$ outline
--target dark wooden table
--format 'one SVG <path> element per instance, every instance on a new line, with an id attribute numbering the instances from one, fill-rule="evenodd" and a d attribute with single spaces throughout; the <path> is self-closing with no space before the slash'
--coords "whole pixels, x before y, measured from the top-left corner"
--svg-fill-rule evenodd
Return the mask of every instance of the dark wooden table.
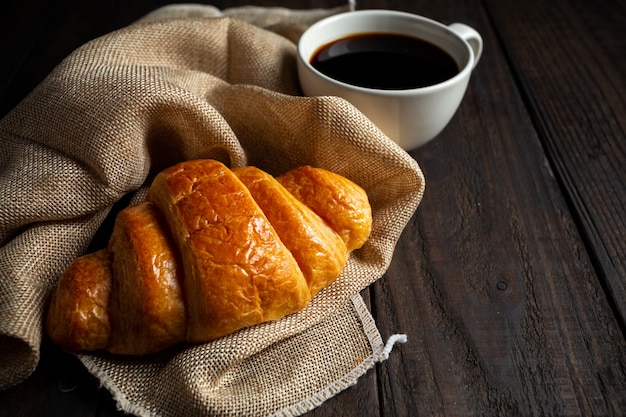
<path id="1" fill-rule="evenodd" d="M 395 1 L 361 0 L 357 8 L 388 8 L 418 13 L 446 23 L 463 22 L 476 28 L 484 37 L 485 49 L 460 110 L 439 138 L 412 153 L 425 173 L 428 191 L 401 238 L 392 265 L 384 277 L 364 293 L 384 338 L 394 333 L 407 333 L 409 343 L 398 345 L 389 359 L 366 374 L 358 383 L 311 412 L 310 416 L 399 416 L 412 415 L 463 416 L 626 416 L 626 3 L 622 0 L 480 0 Z M 4 5 L 1 16 L 0 117 L 7 113 L 69 53 L 84 42 L 128 24 L 166 1 L 135 0 L 131 1 L 14 0 Z M 113 400 L 82 367 L 75 358 L 45 344 L 38 370 L 24 382 L 0 394 L 0 416 L 118 416 Z M 337 6 L 341 1 L 298 1 L 300 8 Z M 220 8 L 243 5 L 246 1 L 213 1 Z M 286 1 L 255 1 L 259 5 L 297 6 Z"/>

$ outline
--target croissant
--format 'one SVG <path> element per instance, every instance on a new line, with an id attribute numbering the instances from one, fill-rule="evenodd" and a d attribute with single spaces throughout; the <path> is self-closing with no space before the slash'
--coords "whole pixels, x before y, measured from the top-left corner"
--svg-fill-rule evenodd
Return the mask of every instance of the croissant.
<path id="1" fill-rule="evenodd" d="M 125 208 L 118 213 L 107 248 L 76 258 L 62 275 L 52 295 L 44 325 L 47 334 L 54 343 L 73 351 L 107 350 L 116 354 L 141 355 L 157 352 L 183 342 L 196 343 L 210 341 L 256 324 L 280 318 L 304 308 L 316 294 L 335 280 L 344 267 L 350 252 L 362 246 L 370 235 L 372 223 L 371 210 L 366 192 L 347 178 L 323 169 L 305 166 L 294 169 L 276 178 L 255 167 L 230 169 L 216 160 L 194 160 L 180 163 L 159 173 L 150 187 L 145 201 Z"/>

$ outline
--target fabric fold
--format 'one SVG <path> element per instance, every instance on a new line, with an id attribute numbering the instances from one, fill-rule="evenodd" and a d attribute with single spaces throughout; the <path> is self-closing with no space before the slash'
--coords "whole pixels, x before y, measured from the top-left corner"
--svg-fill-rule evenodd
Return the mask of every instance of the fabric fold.
<path id="1" fill-rule="evenodd" d="M 91 41 L 72 53 L 27 97 L 0 122 L 0 192 L 5 198 L 0 210 L 0 390 L 23 381 L 36 368 L 42 336 L 42 322 L 51 290 L 67 265 L 88 248 L 106 245 L 107 234 L 93 241 L 105 218 L 130 194 L 140 200 L 154 173 L 185 159 L 214 158 L 232 167 L 254 165 L 276 176 L 298 165 L 313 165 L 332 170 L 355 181 L 367 191 L 373 211 L 373 235 L 363 248 L 352 253 L 343 274 L 301 311 L 278 321 L 249 328 L 211 343 L 177 347 L 156 355 L 128 358 L 98 353 L 78 355 L 87 368 L 111 391 L 121 409 L 141 416 L 203 415 L 300 415 L 353 383 L 379 359 L 384 348 L 378 330 L 358 293 L 384 275 L 399 237 L 421 200 L 425 182 L 417 162 L 390 140 L 353 106 L 338 97 L 301 97 L 297 77 L 294 39 L 271 30 L 278 26 L 294 35 L 313 21 L 338 10 L 297 11 L 247 8 L 218 11 L 207 6 L 189 5 L 158 10 L 130 26 Z"/>

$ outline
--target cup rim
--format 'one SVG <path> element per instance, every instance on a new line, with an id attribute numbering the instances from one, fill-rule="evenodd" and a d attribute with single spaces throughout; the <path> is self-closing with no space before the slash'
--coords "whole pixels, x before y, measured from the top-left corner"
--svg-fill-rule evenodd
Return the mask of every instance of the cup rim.
<path id="1" fill-rule="evenodd" d="M 461 36 L 442 23 L 424 16 L 401 11 L 381 9 L 364 9 L 366 10 L 347 11 L 321 19 L 310 26 L 303 32 L 297 44 L 297 53 L 298 59 L 306 68 L 317 76 L 335 85 L 352 90 L 375 95 L 396 96 L 412 95 L 417 92 L 424 93 L 429 93 L 444 89 L 460 81 L 471 73 L 475 58 L 470 46 Z M 371 15 L 383 17 L 401 17 L 423 22 L 433 26 L 445 32 L 458 40 L 467 50 L 469 58 L 464 67 L 454 76 L 442 82 L 428 86 L 404 89 L 385 89 L 364 87 L 337 80 L 324 74 L 311 65 L 309 56 L 305 58 L 303 50 L 303 40 L 313 32 L 325 26 L 356 15 Z M 352 31 L 338 37 L 334 40 L 350 35 L 362 33 L 390 33 L 407 34 L 404 32 L 391 30 L 387 31 Z M 332 41 L 314 47 L 315 51 Z"/>

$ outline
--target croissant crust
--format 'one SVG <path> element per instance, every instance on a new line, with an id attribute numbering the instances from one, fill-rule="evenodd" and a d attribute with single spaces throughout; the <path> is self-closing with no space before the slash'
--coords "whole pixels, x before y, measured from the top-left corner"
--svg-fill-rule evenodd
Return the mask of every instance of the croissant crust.
<path id="1" fill-rule="evenodd" d="M 362 246 L 371 233 L 371 210 L 365 190 L 346 178 L 321 168 L 299 167 L 276 178 L 255 167 L 230 169 L 216 160 L 193 160 L 183 162 L 164 170 L 155 177 L 144 202 L 125 208 L 119 213 L 107 248 L 75 259 L 61 277 L 53 293 L 44 325 L 50 340 L 65 348 L 73 351 L 105 349 L 113 353 L 137 355 L 153 353 L 182 342 L 196 343 L 209 341 L 262 322 L 278 319 L 301 309 L 320 291 L 334 281 L 344 268 L 350 251 Z"/>

